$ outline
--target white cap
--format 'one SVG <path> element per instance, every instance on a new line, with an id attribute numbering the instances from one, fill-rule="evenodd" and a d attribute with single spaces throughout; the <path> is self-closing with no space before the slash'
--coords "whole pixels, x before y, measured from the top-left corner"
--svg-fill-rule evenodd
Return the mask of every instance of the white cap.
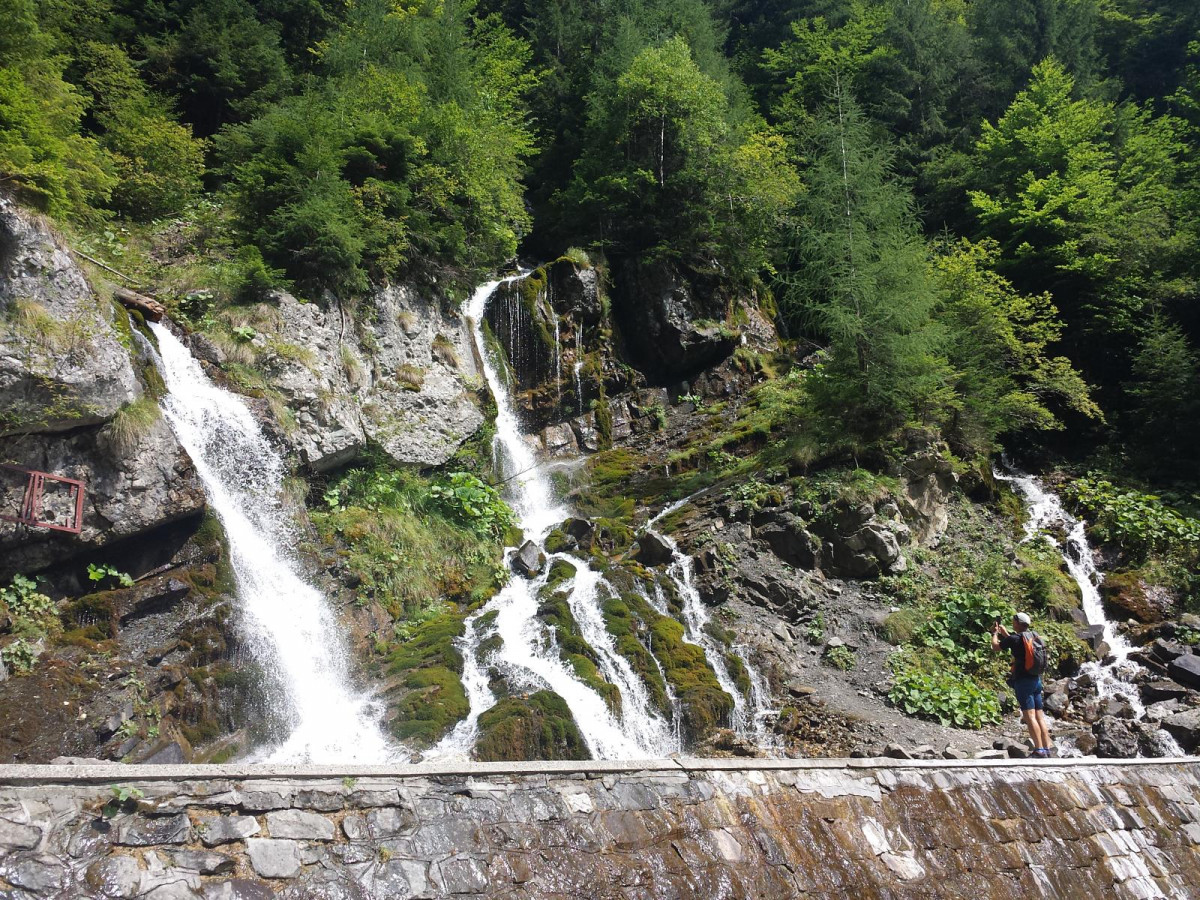
<path id="1" fill-rule="evenodd" d="M 1027 625 L 1031 624 L 1031 618 L 1027 613 L 1021 612 L 1015 615 L 1014 618 L 1016 621 L 1022 624 Z"/>

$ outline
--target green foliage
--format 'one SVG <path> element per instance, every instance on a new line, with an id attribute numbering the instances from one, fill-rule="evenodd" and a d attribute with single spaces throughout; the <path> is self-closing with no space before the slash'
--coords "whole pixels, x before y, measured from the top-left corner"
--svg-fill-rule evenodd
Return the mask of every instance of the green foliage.
<path id="1" fill-rule="evenodd" d="M 810 160 L 807 191 L 798 204 L 803 225 L 790 236 L 788 253 L 794 273 L 782 281 L 782 307 L 789 319 L 830 342 L 828 359 L 807 375 L 807 387 L 819 410 L 840 429 L 868 439 L 887 432 L 910 420 L 937 422 L 946 403 L 946 366 L 937 353 L 937 333 L 932 325 L 933 295 L 928 280 L 925 247 L 918 235 L 911 194 L 891 178 L 891 153 L 872 138 L 869 125 L 851 96 L 842 88 L 810 118 L 800 123 L 800 153 Z"/>
<path id="2" fill-rule="evenodd" d="M 934 650 L 957 666 L 970 670 L 982 669 L 995 659 L 991 650 L 991 630 L 995 621 L 1008 622 L 1015 611 L 1011 604 L 987 594 L 952 590 L 946 594 L 924 619 L 916 633 L 916 640 L 919 645 Z"/>
<path id="3" fill-rule="evenodd" d="M 495 489 L 485 483 L 476 476 L 465 472 L 452 472 L 435 482 L 429 489 L 434 504 L 448 515 L 476 531 L 498 539 L 503 537 L 515 522 L 514 514 Z"/>
<path id="4" fill-rule="evenodd" d="M 12 617 L 17 618 L 37 619 L 51 611 L 52 603 L 49 597 L 38 591 L 34 580 L 20 574 L 15 574 L 9 586 L 0 589 L 0 601 Z"/>
<path id="5" fill-rule="evenodd" d="M 1070 484 L 1064 492 L 1065 497 L 1086 516 L 1099 541 L 1116 543 L 1136 561 L 1143 561 L 1153 553 L 1200 554 L 1200 520 L 1183 515 L 1164 503 L 1157 495 L 1121 488 L 1093 473 Z"/>
<path id="6" fill-rule="evenodd" d="M 856 661 L 856 653 L 846 645 L 827 647 L 822 656 L 823 661 L 827 664 L 842 671 L 848 671 L 854 668 Z"/>
<path id="7" fill-rule="evenodd" d="M 4 663 L 17 675 L 25 675 L 31 672 L 36 662 L 39 652 L 36 646 L 31 642 L 23 638 L 20 638 L 4 647 L 0 654 L 3 658 Z"/>
<path id="8" fill-rule="evenodd" d="M 122 587 L 131 587 L 134 583 L 132 577 L 127 573 L 118 570 L 110 564 L 95 564 L 89 563 L 87 569 L 89 580 L 98 583 L 110 578 Z"/>
<path id="9" fill-rule="evenodd" d="M 94 138 L 81 134 L 79 129 L 86 102 L 77 89 L 62 78 L 66 60 L 53 54 L 49 39 L 39 28 L 33 0 L 0 0 L 0 21 L 4 22 L 5 39 L 0 40 L 0 181 L 23 199 L 57 215 L 84 216 L 107 200 L 114 184 L 111 161 Z"/>
<path id="10" fill-rule="evenodd" d="M 974 244 L 966 240 L 944 247 L 933 263 L 934 275 L 942 292 L 939 318 L 948 330 L 947 355 L 954 372 L 954 386 L 958 397 L 949 427 L 964 450 L 990 452 L 1001 434 L 1024 431 L 1062 429 L 1062 423 L 1049 404 L 1094 418 L 1100 417 L 1100 410 L 1090 398 L 1087 386 L 1068 358 L 1047 356 L 1046 348 L 1060 338 L 1063 328 L 1049 294 L 1025 297 L 993 270 L 999 259 L 999 246 L 992 240 Z"/>
<path id="11" fill-rule="evenodd" d="M 112 797 L 101 808 L 102 815 L 106 818 L 111 818 L 121 812 L 129 813 L 135 811 L 139 802 L 145 799 L 144 792 L 135 787 L 119 785 L 111 788 Z"/>
<path id="12" fill-rule="evenodd" d="M 799 180 L 785 158 L 783 140 L 764 127 L 736 125 L 722 85 L 701 69 L 685 37 L 678 36 L 642 50 L 617 77 L 609 90 L 594 95 L 588 122 L 588 139 L 575 167 L 572 187 L 562 199 L 580 213 L 596 218 L 603 243 L 625 253 L 671 255 L 699 261 L 715 254 L 735 274 L 748 278 L 766 265 L 771 233 L 781 225 L 799 188 Z"/>
<path id="13" fill-rule="evenodd" d="M 325 508 L 311 511 L 311 517 L 323 539 L 346 544 L 348 568 L 361 580 L 360 600 L 374 599 L 399 618 L 409 618 L 444 597 L 473 604 L 489 597 L 506 577 L 501 564 L 503 538 L 513 516 L 493 489 L 467 473 L 428 478 L 381 460 L 347 471 L 326 487 L 321 497 Z"/>
<path id="14" fill-rule="evenodd" d="M 82 81 L 92 98 L 89 112 L 97 124 L 100 143 L 111 153 L 115 182 L 110 205 L 117 211 L 136 219 L 147 220 L 178 213 L 199 196 L 204 168 L 204 143 L 193 138 L 190 128 L 176 123 L 167 104 L 149 91 L 139 77 L 134 63 L 120 46 L 89 41 L 83 45 L 78 63 L 84 70 Z"/>
<path id="15" fill-rule="evenodd" d="M 460 264 L 491 265 L 511 256 L 528 222 L 520 191 L 521 162 L 532 151 L 532 140 L 523 115 L 523 98 L 537 78 L 525 70 L 529 49 L 494 19 L 470 18 L 470 5 L 425 3 L 404 11 L 383 0 L 368 0 L 350 8 L 348 21 L 320 51 L 325 78 L 311 84 L 302 95 L 281 100 L 253 121 L 225 130 L 217 140 L 240 220 L 269 263 L 282 269 L 303 289 L 362 292 L 369 275 L 380 279 L 396 273 L 414 254 Z"/>
<path id="16" fill-rule="evenodd" d="M 1088 327 L 1106 338 L 1106 347 L 1125 345 L 1148 298 L 1171 296 L 1179 287 L 1164 279 L 1174 255 L 1182 252 L 1186 233 L 1176 228 L 1182 198 L 1172 189 L 1183 150 L 1170 119 L 1154 117 L 1136 105 L 1074 98 L 1075 78 L 1051 57 L 1033 67 L 1032 80 L 995 124 L 985 122 L 974 150 L 971 203 L 987 233 L 997 238 L 1014 272 L 1020 272 L 1023 284 L 1035 281 L 1054 292 L 1061 303 L 1069 299 L 1068 320 Z"/>
<path id="17" fill-rule="evenodd" d="M 889 694 L 890 701 L 907 714 L 936 720 L 942 725 L 976 729 L 989 724 L 998 724 L 1001 719 L 1000 705 L 995 693 L 981 688 L 971 679 L 948 670 L 926 672 L 914 667 L 905 667 L 896 673 Z"/>

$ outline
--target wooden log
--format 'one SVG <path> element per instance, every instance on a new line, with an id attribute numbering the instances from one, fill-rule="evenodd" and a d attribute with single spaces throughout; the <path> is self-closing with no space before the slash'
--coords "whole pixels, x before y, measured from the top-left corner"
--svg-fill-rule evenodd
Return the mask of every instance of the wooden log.
<path id="1" fill-rule="evenodd" d="M 158 322 L 165 316 L 166 310 L 162 304 L 153 299 L 123 287 L 114 287 L 114 297 L 126 307 L 136 309 L 149 321 Z"/>

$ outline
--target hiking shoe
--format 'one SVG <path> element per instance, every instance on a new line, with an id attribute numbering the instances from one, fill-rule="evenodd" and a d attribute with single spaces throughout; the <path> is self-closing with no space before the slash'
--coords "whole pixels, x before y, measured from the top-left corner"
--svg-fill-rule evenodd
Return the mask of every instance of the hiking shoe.
<path id="1" fill-rule="evenodd" d="M 1033 754 L 1033 758 L 1046 759 L 1050 758 L 1050 753 L 1048 749 L 1043 748 L 1039 748 L 1034 750 Z"/>

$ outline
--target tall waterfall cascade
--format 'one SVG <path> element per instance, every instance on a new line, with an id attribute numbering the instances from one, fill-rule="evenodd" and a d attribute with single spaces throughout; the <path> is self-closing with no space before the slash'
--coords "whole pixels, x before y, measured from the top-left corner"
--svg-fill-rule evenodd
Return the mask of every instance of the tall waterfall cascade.
<path id="1" fill-rule="evenodd" d="M 1081 670 L 1090 675 L 1100 698 L 1116 698 L 1128 704 L 1137 719 L 1143 718 L 1145 709 L 1133 679 L 1143 668 L 1129 656 L 1134 648 L 1105 613 L 1099 588 L 1104 576 L 1096 567 L 1094 554 L 1086 533 L 1086 522 L 1074 516 L 1065 509 L 1059 496 L 1045 489 L 1033 476 L 1013 470 L 997 471 L 994 477 L 1011 485 L 1026 504 L 1028 517 L 1024 526 L 1025 540 L 1045 539 L 1060 552 L 1068 571 L 1079 587 L 1082 599 L 1082 609 L 1089 625 L 1103 626 L 1103 640 L 1110 648 L 1105 660 L 1086 663 Z M 1186 755 L 1169 734 L 1161 729 L 1157 733 L 1158 748 L 1164 756 L 1180 757 Z M 1066 536 L 1060 540 L 1053 535 L 1059 531 Z"/>
<path id="2" fill-rule="evenodd" d="M 497 669 L 514 691 L 553 690 L 567 702 L 589 751 L 598 759 L 622 759 L 666 756 L 683 750 L 677 715 L 674 720 L 654 706 L 645 684 L 617 649 L 603 622 L 602 603 L 618 595 L 613 586 L 584 560 L 567 554 L 551 554 L 538 578 L 513 577 L 491 601 L 469 617 L 459 645 L 464 661 L 463 681 L 470 703 L 470 713 L 426 758 L 469 757 L 478 734 L 478 719 L 497 700 L 489 686 L 488 669 Z M 508 487 L 508 497 L 526 537 L 541 544 L 552 529 L 570 515 L 570 510 L 557 499 L 545 467 L 522 431 L 510 389 L 485 341 L 483 320 L 488 301 L 504 281 L 492 281 L 477 288 L 466 308 L 486 380 L 497 404 L 495 459 Z M 551 567 L 557 559 L 571 563 L 576 573 L 557 588 L 567 593 L 567 603 L 584 639 L 596 654 L 600 674 L 621 693 L 620 711 L 615 713 L 593 688 L 582 681 L 562 658 L 550 631 L 537 616 L 539 591 L 546 585 Z M 685 627 L 688 641 L 702 646 L 721 685 L 735 699 L 732 727 L 752 738 L 762 729 L 762 705 L 768 701 L 765 680 L 754 670 L 751 698 L 741 696 L 718 649 L 703 631 L 706 615 L 691 581 L 690 561 L 669 538 L 663 538 L 676 557 L 668 570 L 687 606 Z M 481 659 L 481 645 L 497 636 L 501 644 Z M 574 376 L 579 379 L 578 347 Z M 561 376 L 560 362 L 555 362 L 555 374 Z"/>
<path id="3" fill-rule="evenodd" d="M 296 539 L 280 498 L 286 466 L 240 397 L 213 384 L 182 342 L 163 325 L 152 324 L 159 348 L 160 368 L 169 392 L 162 402 L 166 418 L 195 465 L 210 504 L 224 527 L 236 580 L 239 610 L 250 650 L 266 675 L 266 696 L 290 731 L 282 738 L 256 752 L 254 761 L 277 763 L 382 763 L 398 757 L 398 749 L 385 738 L 380 726 L 382 707 L 351 688 L 347 649 L 325 597 L 299 574 L 299 566 L 291 551 Z"/>

